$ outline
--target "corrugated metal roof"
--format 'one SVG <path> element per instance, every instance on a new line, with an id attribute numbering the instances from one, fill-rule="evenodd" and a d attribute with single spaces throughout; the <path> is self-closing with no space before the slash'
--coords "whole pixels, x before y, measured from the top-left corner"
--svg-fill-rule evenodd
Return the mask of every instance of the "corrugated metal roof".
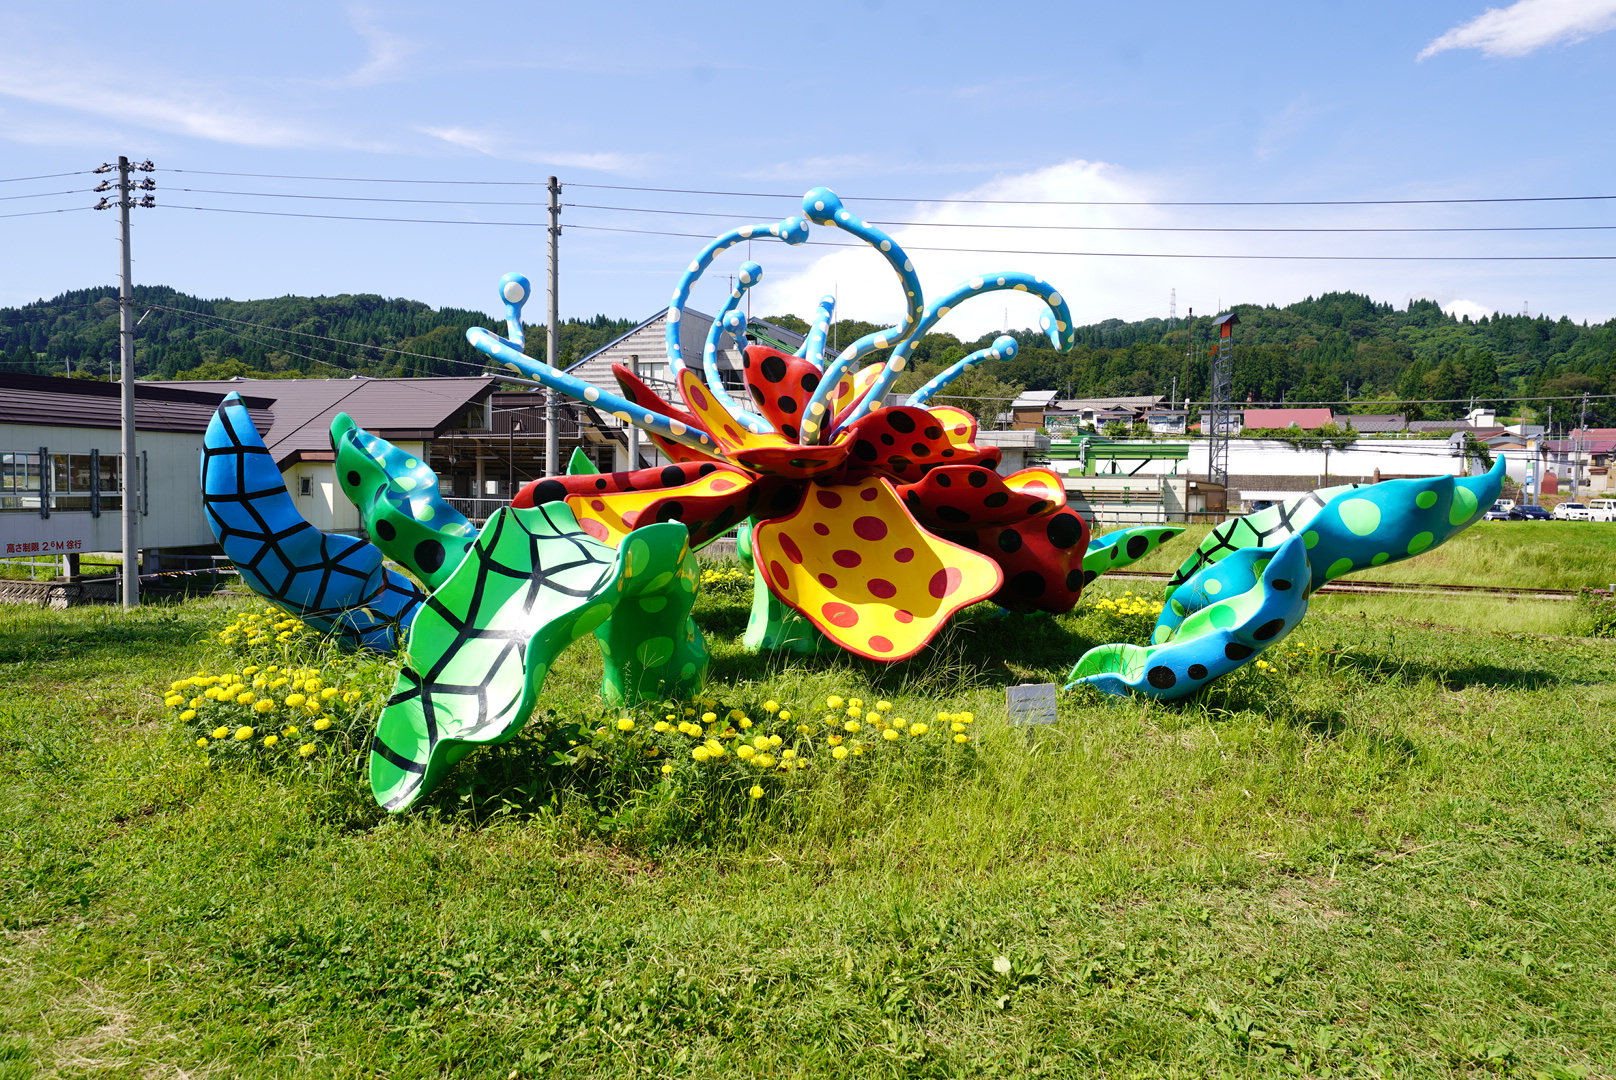
<path id="1" fill-rule="evenodd" d="M 488 396 L 498 381 L 495 375 L 458 378 L 383 379 L 379 378 L 258 380 L 249 379 L 157 384 L 168 387 L 196 388 L 216 393 L 234 392 L 273 400 L 271 423 L 259 430 L 278 465 L 284 467 L 298 460 L 329 460 L 331 455 L 329 427 L 337 413 L 347 412 L 360 426 L 386 439 L 430 439 L 448 427 L 450 421 L 470 404 Z"/>
<path id="2" fill-rule="evenodd" d="M 1266 429 L 1285 428 L 1294 425 L 1300 428 L 1310 430 L 1332 423 L 1334 418 L 1331 410 L 1327 408 L 1297 408 L 1293 409 L 1245 409 L 1243 423 L 1247 429 Z"/>
<path id="3" fill-rule="evenodd" d="M 118 383 L 14 373 L 0 374 L 0 423 L 82 428 L 115 429 L 121 428 L 121 389 Z M 137 382 L 135 386 L 136 431 L 203 433 L 223 397 L 222 392 Z M 248 391 L 242 394 L 255 423 L 262 425 L 269 423 L 271 399 Z"/>

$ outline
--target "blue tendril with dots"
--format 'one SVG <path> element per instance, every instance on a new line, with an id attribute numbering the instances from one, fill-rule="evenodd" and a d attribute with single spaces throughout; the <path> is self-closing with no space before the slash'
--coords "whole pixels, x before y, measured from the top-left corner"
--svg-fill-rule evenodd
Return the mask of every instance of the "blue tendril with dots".
<path id="1" fill-rule="evenodd" d="M 924 406 L 935 394 L 957 378 L 969 368 L 991 359 L 1005 361 L 1015 358 L 1019 351 L 1019 345 L 1013 337 L 1001 334 L 989 347 L 972 352 L 933 378 L 908 398 L 907 404 L 916 407 Z"/>
<path id="2" fill-rule="evenodd" d="M 820 369 L 824 367 L 824 350 L 837 301 L 835 295 L 826 295 L 819 300 L 817 310 L 808 334 L 801 347 L 795 354 L 799 358 L 805 359 Z"/>
<path id="3" fill-rule="evenodd" d="M 737 281 L 719 314 L 715 318 L 706 339 L 703 356 L 703 372 L 706 384 L 716 399 L 749 430 L 755 433 L 771 432 L 775 429 L 767 420 L 743 408 L 725 388 L 718 362 L 718 345 L 723 333 L 729 332 L 737 347 L 744 355 L 747 318 L 739 306 L 747 291 L 761 279 L 763 270 L 756 262 L 748 261 L 740 267 Z"/>

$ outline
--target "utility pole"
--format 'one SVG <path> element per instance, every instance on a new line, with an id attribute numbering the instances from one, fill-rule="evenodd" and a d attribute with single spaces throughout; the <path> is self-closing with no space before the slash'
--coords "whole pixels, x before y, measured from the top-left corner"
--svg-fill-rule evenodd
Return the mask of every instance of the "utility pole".
<path id="1" fill-rule="evenodd" d="M 155 182 L 149 177 L 137 185 L 130 178 L 133 171 L 152 172 L 156 166 L 149 160 L 133 166 L 126 156 L 120 156 L 116 165 L 104 164 L 94 171 L 99 174 L 117 170 L 117 206 L 120 212 L 120 255 L 119 312 L 120 316 L 122 489 L 121 496 L 122 606 L 129 610 L 139 605 L 139 586 L 138 505 L 136 499 L 139 465 L 136 453 L 136 423 L 134 390 L 135 360 L 131 256 L 130 209 L 136 206 L 153 207 L 156 199 L 149 194 L 137 201 L 134 194 L 137 189 L 150 192 L 155 189 Z M 108 209 L 111 205 L 104 196 L 93 209 Z M 109 191 L 112 185 L 104 180 L 94 191 Z"/>
<path id="2" fill-rule="evenodd" d="M 1573 498 L 1578 497 L 1578 490 L 1582 485 L 1583 473 L 1581 448 L 1586 436 L 1586 417 L 1589 399 L 1588 391 L 1584 391 L 1581 402 L 1577 437 L 1573 440 L 1572 449 L 1574 464 Z"/>
<path id="3" fill-rule="evenodd" d="M 556 176 L 550 176 L 548 186 L 549 195 L 548 294 L 546 361 L 551 368 L 558 368 L 559 338 L 559 318 L 558 287 L 559 283 L 558 242 L 561 231 L 560 218 L 561 209 L 560 202 L 561 186 Z M 560 474 L 558 403 L 555 390 L 546 389 L 546 432 L 545 475 L 556 476 Z"/>

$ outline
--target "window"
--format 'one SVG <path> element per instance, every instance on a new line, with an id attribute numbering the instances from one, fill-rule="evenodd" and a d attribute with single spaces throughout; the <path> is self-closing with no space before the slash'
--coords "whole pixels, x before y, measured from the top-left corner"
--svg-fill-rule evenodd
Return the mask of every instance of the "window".
<path id="1" fill-rule="evenodd" d="M 308 476 L 303 476 L 299 478 L 299 496 L 313 496 L 312 485 L 312 478 Z"/>
<path id="2" fill-rule="evenodd" d="M 21 453 L 0 453 L 0 511 L 17 511 L 37 513 L 44 511 L 83 512 L 118 511 L 121 507 L 121 458 L 115 454 Z"/>
<path id="3" fill-rule="evenodd" d="M 15 453 L 0 453 L 0 511 L 26 511 L 38 514 L 40 509 L 41 475 L 39 454 Z"/>

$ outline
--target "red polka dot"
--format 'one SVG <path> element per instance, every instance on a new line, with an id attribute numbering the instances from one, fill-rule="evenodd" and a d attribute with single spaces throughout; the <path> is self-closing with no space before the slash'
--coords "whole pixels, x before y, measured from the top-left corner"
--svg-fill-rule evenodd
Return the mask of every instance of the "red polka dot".
<path id="1" fill-rule="evenodd" d="M 836 564 L 845 568 L 850 568 L 858 566 L 862 560 L 861 556 L 856 552 L 849 549 L 837 549 L 832 556 L 833 560 Z"/>
<path id="2" fill-rule="evenodd" d="M 821 573 L 816 577 L 820 584 L 827 589 L 835 589 L 838 583 L 837 579 L 833 576 L 827 573 Z"/>
<path id="3" fill-rule="evenodd" d="M 594 519 L 586 519 L 580 522 L 581 527 L 592 536 L 600 540 L 605 540 L 608 536 L 608 529 L 604 524 Z"/>
<path id="4" fill-rule="evenodd" d="M 706 410 L 710 408 L 710 403 L 701 389 L 693 384 L 686 384 L 685 393 L 691 404 L 698 410 Z"/>
<path id="5" fill-rule="evenodd" d="M 857 519 L 853 526 L 854 533 L 861 539 L 872 542 L 883 540 L 889 531 L 886 523 L 880 519 L 872 516 L 862 516 Z"/>
<path id="6" fill-rule="evenodd" d="M 891 652 L 894 647 L 892 642 L 886 637 L 877 635 L 873 636 L 869 639 L 869 646 L 871 651 L 884 653 Z"/>
<path id="7" fill-rule="evenodd" d="M 914 621 L 914 615 L 908 611 L 903 609 L 898 609 L 893 614 L 894 619 L 902 624 L 908 624 Z"/>
<path id="8" fill-rule="evenodd" d="M 954 427 L 953 432 L 956 436 L 962 436 L 966 435 L 968 429 L 966 424 L 959 424 Z"/>
<path id="9" fill-rule="evenodd" d="M 785 569 L 778 561 L 772 561 L 770 565 L 770 572 L 777 585 L 783 590 L 789 588 L 789 578 Z"/>
<path id="10" fill-rule="evenodd" d="M 902 563 L 907 563 L 913 559 L 915 552 L 910 548 L 905 547 L 897 550 L 893 556 L 896 561 Z"/>
<path id="11" fill-rule="evenodd" d="M 825 490 L 821 490 L 816 493 L 816 497 L 819 503 L 825 508 L 832 509 L 839 507 L 842 501 L 841 496 L 833 491 Z"/>
<path id="12" fill-rule="evenodd" d="M 843 628 L 850 628 L 858 622 L 859 617 L 856 611 L 847 604 L 838 602 L 831 602 L 824 605 L 821 610 L 825 619 L 833 625 Z"/>
<path id="13" fill-rule="evenodd" d="M 736 482 L 726 479 L 719 479 L 712 482 L 711 489 L 714 492 L 722 492 L 731 490 L 738 486 Z"/>
<path id="14" fill-rule="evenodd" d="M 725 435 L 731 443 L 738 444 L 743 441 L 741 433 L 734 428 L 726 425 L 724 429 Z"/>
<path id="15" fill-rule="evenodd" d="M 792 562 L 800 565 L 803 561 L 803 554 L 797 544 L 786 534 L 782 532 L 779 537 L 779 545 L 786 555 Z"/>
<path id="16" fill-rule="evenodd" d="M 897 591 L 895 584 L 880 578 L 873 578 L 867 583 L 867 587 L 871 594 L 881 599 L 888 599 L 895 595 Z"/>
<path id="17" fill-rule="evenodd" d="M 821 522 L 816 522 L 813 526 L 814 532 L 821 536 L 828 536 L 830 531 L 828 526 Z"/>
<path id="18" fill-rule="evenodd" d="M 606 509 L 606 505 L 602 500 L 596 499 L 591 501 L 591 505 L 592 509 L 598 512 L 602 512 Z"/>
<path id="19" fill-rule="evenodd" d="M 963 576 L 958 568 L 948 567 L 937 571 L 928 582 L 928 591 L 934 598 L 942 599 L 952 594 L 960 585 Z"/>
<path id="20" fill-rule="evenodd" d="M 874 501 L 877 497 L 880 490 L 876 487 L 870 487 L 861 491 L 861 498 L 865 501 Z"/>

